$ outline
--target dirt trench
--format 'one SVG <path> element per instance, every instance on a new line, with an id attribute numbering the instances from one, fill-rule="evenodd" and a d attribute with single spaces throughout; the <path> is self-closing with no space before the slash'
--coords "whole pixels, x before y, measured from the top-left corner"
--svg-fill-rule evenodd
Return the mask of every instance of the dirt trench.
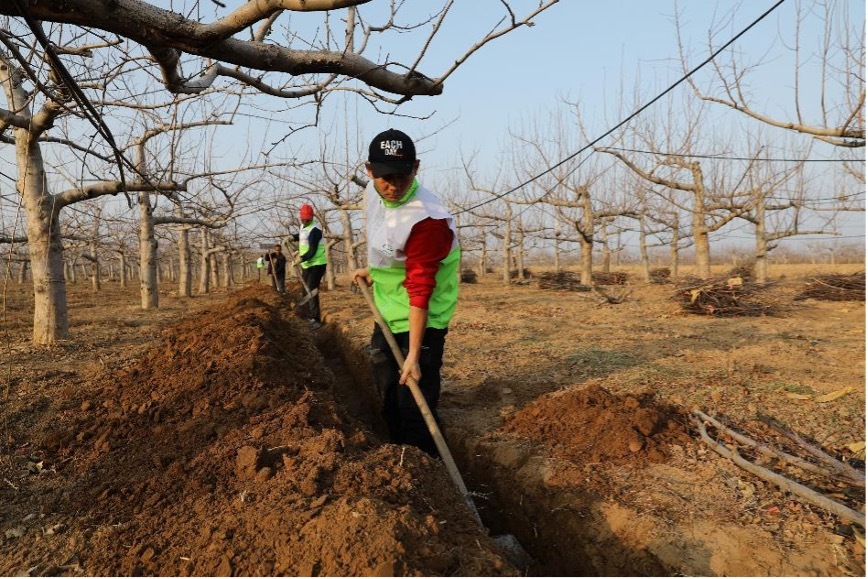
<path id="1" fill-rule="evenodd" d="M 514 537 L 531 559 L 520 571 L 527 576 L 652 576 L 669 575 L 679 572 L 647 550 L 624 544 L 610 528 L 611 517 L 599 511 L 599 497 L 592 492 L 575 492 L 560 487 L 548 460 L 537 455 L 531 443 L 539 414 L 551 414 L 551 408 L 538 408 L 535 415 L 532 409 L 526 418 L 512 420 L 513 429 L 531 437 L 523 443 L 514 438 L 505 443 L 497 437 L 485 439 L 469 428 L 462 428 L 461 409 L 446 410 L 444 435 L 490 537 Z M 344 374 L 338 398 L 349 408 L 355 408 L 384 437 L 385 429 L 377 414 L 376 394 L 370 376 L 365 348 L 336 325 L 326 325 L 319 333 L 318 344 L 335 371 Z M 623 406 L 635 411 L 623 425 L 614 425 L 614 433 L 620 428 L 632 433 L 634 424 L 642 424 L 649 435 L 661 419 L 651 401 L 632 398 L 626 402 L 602 390 L 593 390 L 597 400 L 584 399 L 573 405 L 562 406 L 561 411 L 571 413 L 576 420 L 598 421 L 588 427 L 598 431 L 605 422 L 611 428 Z M 617 459 L 618 455 L 635 459 L 635 453 L 629 449 L 630 441 L 618 436 L 609 436 L 595 445 L 594 461 Z M 679 439 L 680 426 L 671 423 L 663 427 L 666 433 L 647 438 L 642 453 L 652 460 L 663 460 L 662 446 Z M 576 449 L 568 440 L 564 448 Z"/>
<path id="2" fill-rule="evenodd" d="M 830 576 L 864 574 L 864 552 L 858 542 L 844 538 L 849 531 L 826 512 L 811 507 L 769 484 L 753 478 L 697 441 L 684 407 L 657 396 L 655 389 L 623 390 L 616 394 L 604 380 L 594 378 L 560 387 L 546 383 L 546 372 L 520 373 L 521 345 L 498 347 L 511 339 L 519 340 L 528 321 L 516 312 L 518 330 L 510 333 L 489 335 L 475 330 L 502 328 L 498 314 L 488 309 L 475 319 L 466 310 L 449 342 L 439 412 L 449 446 L 490 535 L 513 534 L 534 560 L 523 572 L 533 576 Z M 339 351 L 358 391 L 371 393 L 365 350 L 373 323 L 364 305 L 346 291 L 327 302 L 327 324 L 321 333 L 331 352 Z M 819 489 L 841 493 L 827 481 L 811 480 Z M 480 303 L 498 310 L 498 300 L 488 295 Z M 493 348 L 493 353 L 479 358 L 471 353 Z M 480 335 L 486 336 L 488 348 L 479 348 Z"/>

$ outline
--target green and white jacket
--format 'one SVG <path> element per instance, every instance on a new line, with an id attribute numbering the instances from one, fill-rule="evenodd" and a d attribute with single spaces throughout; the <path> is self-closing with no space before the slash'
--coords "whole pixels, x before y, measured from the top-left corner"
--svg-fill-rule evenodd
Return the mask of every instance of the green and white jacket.
<path id="1" fill-rule="evenodd" d="M 305 269 L 317 265 L 325 265 L 327 262 L 326 256 L 325 239 L 320 240 L 315 253 L 309 260 L 301 262 L 301 266 Z M 305 255 L 308 251 L 310 246 L 309 239 L 310 234 L 314 227 L 319 227 L 314 219 L 306 226 L 302 226 L 299 231 L 299 255 Z"/>
<path id="2" fill-rule="evenodd" d="M 436 276 L 436 285 L 429 302 L 427 327 L 442 329 L 447 328 L 457 305 L 460 258 L 460 247 L 453 217 L 434 193 L 423 187 L 415 180 L 403 198 L 397 202 L 389 202 L 382 199 L 374 188 L 373 181 L 369 182 L 365 192 L 367 226 L 368 268 L 374 282 L 373 291 L 375 304 L 393 333 L 409 332 L 409 297 L 403 283 L 406 277 L 406 257 L 404 250 L 411 231 L 415 224 L 427 218 L 446 220 L 453 234 L 452 248 L 446 258 L 442 260 Z"/>

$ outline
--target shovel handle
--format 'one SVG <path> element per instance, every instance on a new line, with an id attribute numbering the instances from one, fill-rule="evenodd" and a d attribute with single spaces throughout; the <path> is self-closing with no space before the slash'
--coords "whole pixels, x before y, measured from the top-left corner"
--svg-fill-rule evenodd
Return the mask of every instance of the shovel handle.
<path id="1" fill-rule="evenodd" d="M 302 305 L 308 302 L 311 315 L 315 314 L 314 313 L 314 306 L 311 300 L 314 296 L 304 280 L 304 274 L 301 265 L 296 265 L 297 274 L 302 285 L 305 291 L 306 297 L 297 305 Z M 299 257 L 301 255 L 299 252 Z"/>
<path id="2" fill-rule="evenodd" d="M 415 378 L 410 376 L 407 381 L 408 386 L 429 430 L 450 477 L 470 509 L 479 525 L 483 526 L 480 517 L 434 417 Z M 387 323 L 377 308 L 365 281 L 358 279 L 357 284 L 361 291 L 388 343 L 399 368 L 403 368 L 405 359 L 398 344 Z"/>

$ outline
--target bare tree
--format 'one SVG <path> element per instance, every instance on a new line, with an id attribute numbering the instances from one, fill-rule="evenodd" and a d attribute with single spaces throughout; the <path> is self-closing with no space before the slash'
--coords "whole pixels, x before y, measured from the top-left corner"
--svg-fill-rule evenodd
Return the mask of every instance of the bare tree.
<path id="1" fill-rule="evenodd" d="M 13 137 L 7 139 L 15 144 L 18 175 L 16 186 L 27 216 L 27 237 L 34 283 L 34 315 L 33 342 L 37 344 L 50 344 L 68 335 L 68 324 L 65 286 L 63 276 L 63 252 L 59 215 L 62 208 L 76 202 L 120 191 L 120 185 L 88 186 L 68 190 L 56 195 L 50 193 L 44 165 L 40 141 L 65 109 L 70 97 L 66 87 L 53 72 L 49 75 L 52 86 L 43 86 L 42 90 L 50 96 L 37 106 L 33 98 L 39 91 L 32 93 L 25 88 L 25 79 L 33 76 L 36 72 L 19 67 L 9 54 L 16 51 L 16 47 L 7 41 L 7 51 L 0 50 L 0 82 L 4 88 L 8 109 L 0 109 L 0 115 L 6 127 L 12 127 Z M 143 183 L 129 183 L 128 190 L 154 187 Z"/>
<path id="2" fill-rule="evenodd" d="M 51 141 L 107 164 L 112 157 L 122 159 L 116 170 L 140 171 L 140 162 L 129 161 L 115 143 L 106 113 L 129 102 L 143 108 L 135 75 L 127 75 L 133 67 L 160 79 L 172 94 L 208 94 L 217 88 L 216 79 L 225 79 L 236 92 L 265 94 L 309 104 L 314 124 L 326 93 L 350 90 L 370 102 L 397 106 L 416 95 L 440 95 L 447 78 L 479 48 L 518 28 L 532 24 L 532 19 L 558 2 L 542 2 L 520 18 L 506 1 L 500 14 L 492 14 L 492 30 L 473 45 L 458 48 L 454 62 L 436 78 L 417 71 L 454 3 L 446 2 L 439 11 L 416 22 L 401 18 L 402 3 L 391 3 L 388 8 L 361 0 L 272 0 L 245 3 L 231 10 L 215 2 L 216 17 L 209 23 L 197 0 L 179 1 L 171 11 L 144 0 L 122 0 L 107 3 L 100 0 L 13 0 L 0 3 L 0 14 L 12 16 L 0 24 L 0 78 L 6 94 L 7 109 L 0 109 L 0 139 L 15 144 L 17 155 L 17 188 L 27 216 L 27 237 L 34 280 L 34 344 L 50 344 L 69 335 L 59 218 L 63 206 L 109 194 L 139 192 L 140 240 L 143 307 L 155 306 L 155 253 L 149 230 L 153 208 L 149 194 L 176 192 L 179 183 L 153 181 L 153 172 L 140 172 L 131 178 L 106 179 L 107 170 L 82 169 L 84 173 L 100 175 L 96 184 L 81 180 L 60 194 L 53 194 L 40 147 Z M 322 26 L 302 41 L 303 32 L 291 29 L 285 41 L 269 41 L 277 22 L 298 11 L 323 13 Z M 404 64 L 391 62 L 390 50 L 382 50 L 393 40 L 389 34 L 413 30 L 421 38 L 418 49 Z M 76 136 L 75 118 L 69 111 L 90 119 L 108 146 L 99 148 Z M 90 89 L 109 94 L 96 109 L 83 91 Z M 112 66 L 79 66 L 80 60 L 99 56 Z M 48 132 L 62 124 L 68 138 L 59 138 Z M 366 58 L 366 53 L 385 55 L 380 63 Z M 61 23 L 45 33 L 42 28 L 44 22 Z M 340 32 L 334 29 L 334 22 L 342 22 Z M 137 143 L 141 146 L 152 137 L 146 136 Z M 165 124 L 177 127 L 183 120 Z"/>
<path id="3" fill-rule="evenodd" d="M 417 71 L 418 65 L 439 32 L 454 3 L 449 1 L 421 22 L 404 22 L 400 13 L 404 3 L 390 3 L 389 10 L 374 6 L 362 8 L 370 0 L 268 0 L 245 3 L 231 10 L 218 2 L 214 12 L 224 12 L 212 22 L 204 22 L 206 10 L 188 10 L 183 6 L 173 6 L 175 11 L 162 9 L 145 0 L 122 0 L 106 4 L 101 0 L 13 0 L 0 4 L 0 14 L 28 18 L 32 21 L 67 23 L 104 31 L 132 41 L 145 48 L 149 57 L 159 65 L 162 80 L 168 90 L 178 93 L 197 93 L 212 87 L 217 78 L 227 78 L 260 92 L 284 98 L 299 98 L 323 94 L 329 90 L 352 90 L 373 101 L 401 102 L 385 96 L 384 92 L 406 97 L 441 94 L 446 79 L 478 49 L 517 28 L 532 24 L 532 19 L 559 1 L 541 2 L 524 17 L 517 17 L 509 2 L 502 2 L 503 13 L 489 15 L 494 25 L 487 35 L 455 57 L 453 64 L 435 79 Z M 378 49 L 371 37 L 394 31 L 422 30 L 429 27 L 430 31 L 416 56 L 408 59 L 408 64 L 374 62 L 364 56 L 367 49 Z M 283 13 L 320 12 L 327 15 L 322 28 L 315 30 L 313 39 L 300 41 L 305 50 L 290 48 L 295 31 L 291 32 L 287 46 L 266 41 Z M 201 57 L 200 74 L 192 76 L 181 71 L 182 62 L 189 66 L 187 55 Z M 367 89 L 346 87 L 346 79 L 356 79 L 367 85 Z M 334 30 L 332 22 L 344 22 L 343 31 Z M 250 40 L 243 40 L 235 36 L 250 30 Z M 341 19 L 331 14 L 343 10 Z M 268 82 L 265 77 L 277 77 L 273 83 Z M 198 19 L 181 15 L 196 14 Z"/>
<path id="4" fill-rule="evenodd" d="M 790 40 L 779 40 L 784 50 L 792 52 L 793 80 L 792 84 L 794 108 L 791 118 L 777 118 L 761 110 L 758 102 L 754 102 L 749 80 L 760 76 L 764 67 L 780 67 L 779 62 L 765 62 L 761 60 L 744 64 L 733 51 L 727 52 L 729 59 L 719 56 L 711 62 L 711 77 L 705 86 L 692 75 L 688 80 L 698 98 L 722 105 L 768 125 L 804 134 L 839 147 L 865 147 L 865 22 L 864 15 L 851 17 L 847 3 L 834 0 L 800 0 L 789 4 L 795 12 L 795 25 Z M 823 33 L 818 46 L 806 42 L 805 24 L 810 18 L 822 26 Z M 681 26 L 676 13 L 676 23 L 683 70 L 688 71 L 686 49 L 681 38 Z M 810 66 L 815 66 L 817 74 L 806 81 L 803 76 Z M 709 31 L 706 49 L 710 54 L 716 48 L 712 46 L 713 32 Z M 712 29 L 720 28 L 716 22 Z"/>
<path id="5" fill-rule="evenodd" d="M 577 148 L 577 137 L 587 139 L 579 107 L 575 105 L 575 119 L 571 121 L 561 112 L 554 113 L 545 127 L 535 124 L 518 131 L 512 131 L 512 136 L 520 146 L 513 151 L 513 166 L 521 183 L 534 179 L 534 194 L 526 196 L 524 203 L 554 208 L 558 228 L 562 223 L 570 232 L 562 232 L 564 240 L 578 243 L 580 254 L 580 280 L 583 285 L 592 285 L 593 257 L 595 243 L 604 239 L 606 234 L 605 225 L 618 217 L 636 213 L 629 193 L 612 181 L 612 171 L 596 156 L 580 161 L 574 160 L 567 164 L 559 163 Z M 543 179 L 533 178 L 548 171 Z"/>

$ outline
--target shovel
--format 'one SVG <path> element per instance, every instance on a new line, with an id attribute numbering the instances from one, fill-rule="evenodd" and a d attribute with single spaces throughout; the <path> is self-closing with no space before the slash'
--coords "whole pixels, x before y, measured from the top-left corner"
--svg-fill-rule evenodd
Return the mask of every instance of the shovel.
<path id="1" fill-rule="evenodd" d="M 433 415 L 415 379 L 411 376 L 407 379 L 407 384 L 422 415 L 450 477 L 482 530 L 488 533 L 475 506 Z M 399 368 L 403 367 L 405 359 L 387 323 L 375 305 L 369 289 L 364 281 L 358 281 L 357 285 L 369 306 L 376 322 L 382 331 L 398 364 Z M 492 539 L 504 549 L 510 561 L 519 569 L 526 569 L 531 564 L 532 559 L 522 546 L 516 537 L 510 534 L 491 537 Z"/>
<path id="2" fill-rule="evenodd" d="M 302 298 L 296 305 L 301 306 L 307 303 L 314 297 L 318 294 L 318 289 L 315 289 L 308 292 L 306 296 Z M 307 290 L 306 285 L 305 288 Z"/>
<path id="3" fill-rule="evenodd" d="M 407 384 L 431 434 L 437 449 L 447 469 L 449 475 L 480 526 L 483 526 L 481 519 L 460 474 L 433 415 L 415 379 L 411 376 L 407 379 Z M 370 291 L 364 281 L 359 281 L 358 285 L 376 320 L 383 333 L 398 364 L 399 368 L 403 367 L 405 359 L 388 325 L 374 304 Z"/>
<path id="4" fill-rule="evenodd" d="M 298 303 L 297 306 L 301 306 L 305 304 L 310 302 L 318 293 L 318 288 L 311 290 L 304 281 L 303 272 L 300 266 L 296 264 L 297 274 L 306 294 Z M 309 307 L 311 315 L 315 314 L 314 313 L 313 303 L 310 303 Z"/>

